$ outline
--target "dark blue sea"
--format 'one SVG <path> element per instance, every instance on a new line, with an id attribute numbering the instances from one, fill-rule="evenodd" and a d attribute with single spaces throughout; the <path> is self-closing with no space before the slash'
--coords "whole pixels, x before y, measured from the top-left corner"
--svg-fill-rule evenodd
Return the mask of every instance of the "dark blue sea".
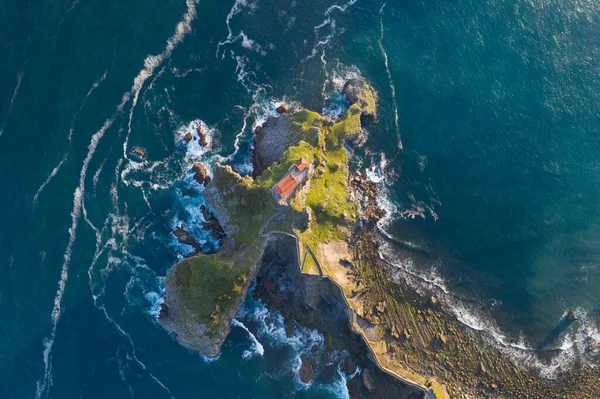
<path id="1" fill-rule="evenodd" d="M 86 0 L 28 1 L 4 0 L 0 16 L 0 398 L 344 398 L 348 396 L 342 367 L 327 380 L 304 384 L 298 379 L 299 355 L 324 344 L 322 332 L 299 328 L 293 337 L 286 337 L 281 316 L 258 300 L 248 297 L 218 358 L 207 359 L 180 346 L 156 321 L 164 293 L 163 279 L 170 267 L 189 252 L 170 232 L 184 224 L 204 246 L 214 245 L 208 233 L 200 229 L 202 192 L 189 173 L 194 162 L 231 164 L 238 172 L 250 174 L 252 133 L 283 100 L 336 116 L 345 109 L 341 88 L 347 77 L 364 76 L 379 92 L 379 118 L 368 126 L 368 143 L 352 155 L 353 166 L 367 168 L 383 190 L 380 201 L 389 211 L 380 228 L 390 239 L 381 256 L 417 289 L 436 291 L 462 322 L 479 331 L 513 360 L 538 367 L 549 378 L 560 368 L 587 364 L 592 354 L 584 349 L 591 339 L 600 341 L 597 324 L 600 320 L 600 77 L 600 4 L 587 0 L 439 0 L 417 1 L 342 0 L 108 1 Z M 577 313 L 578 321 L 553 341 L 554 358 L 539 358 L 534 351 L 570 309 Z M 210 134 L 207 149 L 182 139 L 200 125 Z M 145 148 L 148 157 L 141 161 L 132 154 L 133 147 Z"/>

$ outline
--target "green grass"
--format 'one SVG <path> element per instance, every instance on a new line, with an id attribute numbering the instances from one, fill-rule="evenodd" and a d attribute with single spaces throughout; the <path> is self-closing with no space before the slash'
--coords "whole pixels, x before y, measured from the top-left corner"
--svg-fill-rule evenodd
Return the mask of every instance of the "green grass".
<path id="1" fill-rule="evenodd" d="M 310 188 L 305 198 L 296 197 L 299 190 L 289 199 L 292 207 L 269 225 L 265 232 L 276 230 L 292 232 L 291 226 L 305 206 L 312 209 L 313 219 L 306 231 L 299 233 L 300 245 L 308 245 L 318 255 L 318 243 L 344 240 L 348 237 L 350 228 L 356 221 L 358 205 L 349 201 L 348 178 L 348 155 L 344 145 L 344 139 L 361 130 L 360 114 L 368 108 L 374 107 L 375 95 L 367 90 L 364 99 L 352 105 L 347 113 L 335 125 L 330 118 L 308 110 L 297 111 L 292 115 L 290 128 L 297 133 L 292 140 L 293 144 L 284 153 L 279 162 L 274 164 L 255 180 L 241 176 L 228 167 L 219 166 L 205 192 L 205 199 L 217 213 L 228 220 L 224 227 L 229 239 L 235 243 L 229 252 L 189 258 L 180 262 L 173 273 L 168 274 L 166 284 L 177 291 L 188 319 L 206 325 L 210 333 L 229 326 L 232 306 L 239 303 L 261 253 L 265 239 L 259 236 L 260 228 L 278 209 L 270 190 L 287 172 L 290 166 L 300 158 L 304 158 L 310 163 L 321 163 L 310 180 Z M 306 257 L 305 270 L 319 270 L 311 254 Z"/>

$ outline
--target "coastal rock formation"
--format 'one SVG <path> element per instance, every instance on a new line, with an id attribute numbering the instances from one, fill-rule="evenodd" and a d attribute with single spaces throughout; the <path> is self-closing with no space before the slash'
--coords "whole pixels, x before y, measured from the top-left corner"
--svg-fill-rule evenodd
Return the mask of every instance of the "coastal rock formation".
<path id="1" fill-rule="evenodd" d="M 314 360 L 305 354 L 300 355 L 301 365 L 299 372 L 299 377 L 302 382 L 308 384 L 312 380 L 313 376 L 313 370 L 312 365 L 314 364 Z"/>
<path id="2" fill-rule="evenodd" d="M 208 184 L 211 180 L 211 179 L 206 169 L 203 165 L 202 163 L 198 162 L 193 165 L 192 169 L 195 173 L 194 178 L 199 184 L 204 185 Z"/>
<path id="3" fill-rule="evenodd" d="M 188 132 L 189 133 L 186 133 L 184 137 L 184 141 L 189 143 L 193 138 L 193 137 L 192 133 Z"/>
<path id="4" fill-rule="evenodd" d="M 219 222 L 208 210 L 205 205 L 201 205 L 200 209 L 203 215 L 204 220 L 205 220 L 202 224 L 204 230 L 210 231 L 213 238 L 219 241 L 223 239 L 226 235 L 222 227 Z"/>
<path id="5" fill-rule="evenodd" d="M 360 106 L 361 115 L 371 119 L 375 119 L 377 112 L 377 94 L 373 88 L 362 78 L 355 78 L 347 81 L 344 86 L 342 91 L 351 105 L 359 104 Z"/>
<path id="6" fill-rule="evenodd" d="M 133 147 L 130 153 L 137 161 L 142 161 L 146 159 L 147 157 L 147 152 L 144 148 L 138 147 Z"/>
<path id="7" fill-rule="evenodd" d="M 291 140 L 293 132 L 290 128 L 292 123 L 290 115 L 281 115 L 277 117 L 269 117 L 263 125 L 256 128 L 254 141 L 253 162 L 253 176 L 255 177 L 260 175 L 271 165 L 279 160 Z"/>
<path id="8" fill-rule="evenodd" d="M 207 185 L 202 195 L 223 228 L 213 230 L 214 237 L 222 238 L 218 253 L 190 257 L 172 267 L 165 279 L 166 298 L 165 303 L 169 310 L 163 326 L 176 334 L 178 341 L 185 346 L 211 356 L 215 356 L 230 330 L 230 323 L 245 297 L 247 288 L 257 271 L 257 265 L 272 234 L 291 234 L 294 223 L 307 206 L 313 208 L 305 213 L 309 222 L 300 240 L 314 242 L 321 233 L 335 238 L 346 235 L 356 220 L 356 205 L 348 202 L 348 155 L 344 145 L 346 138 L 362 129 L 359 115 L 375 106 L 362 99 L 336 122 L 329 118 L 304 109 L 295 109 L 269 118 L 257 132 L 254 151 L 255 179 L 239 175 L 228 166 L 216 165 L 213 179 L 209 180 L 205 168 L 199 163 L 194 165 L 195 177 L 199 183 Z M 317 160 L 323 172 L 316 177 L 308 176 L 289 201 L 292 208 L 281 207 L 271 194 L 271 189 L 300 158 L 311 164 Z M 212 228 L 210 218 L 206 213 L 205 227 Z M 189 242 L 188 237 L 178 230 L 181 239 Z"/>
<path id="9" fill-rule="evenodd" d="M 282 114 L 288 112 L 289 108 L 285 103 L 282 103 L 281 105 L 276 108 L 276 112 L 280 114 Z"/>
<path id="10" fill-rule="evenodd" d="M 273 164 L 279 161 L 286 150 L 290 147 L 297 145 L 302 139 L 312 145 L 316 144 L 318 137 L 319 129 L 325 127 L 331 126 L 335 123 L 328 117 L 322 116 L 315 112 L 302 109 L 300 110 L 289 110 L 285 113 L 269 117 L 263 125 L 256 128 L 256 134 L 254 139 L 253 162 L 253 177 L 259 176 Z"/>
<path id="11" fill-rule="evenodd" d="M 209 146 L 208 145 L 208 136 L 203 127 L 201 125 L 197 127 L 197 133 L 199 137 L 199 144 L 203 147 Z"/>
<path id="12" fill-rule="evenodd" d="M 183 228 L 183 226 L 179 226 L 176 230 L 173 231 L 173 235 L 177 238 L 178 242 L 193 247 L 195 251 L 193 254 L 203 253 L 203 249 L 190 233 Z"/>
<path id="13" fill-rule="evenodd" d="M 292 237 L 278 236 L 272 239 L 265 250 L 257 277 L 253 295 L 265 303 L 268 307 L 281 313 L 284 318 L 288 337 L 292 336 L 295 324 L 318 330 L 324 337 L 323 353 L 319 356 L 312 347 L 311 354 L 305 355 L 307 365 L 312 364 L 312 380 L 317 380 L 322 370 L 337 370 L 341 365 L 343 373 L 349 378 L 346 383 L 350 399 L 376 398 L 387 399 L 427 399 L 426 391 L 417 386 L 409 385 L 380 369 L 371 357 L 371 352 L 361 336 L 352 331 L 348 316 L 348 309 L 341 291 L 332 281 L 316 276 L 301 273 L 298 262 L 296 242 Z M 343 348 L 348 357 L 343 360 L 331 355 L 337 348 Z M 363 371 L 355 373 L 358 369 Z"/>
<path id="14" fill-rule="evenodd" d="M 359 175 L 351 178 L 345 144 L 350 140 L 360 144 L 362 132 L 362 119 L 376 117 L 376 93 L 365 81 L 355 79 L 347 82 L 343 90 L 352 106 L 335 121 L 308 110 L 295 110 L 271 117 L 257 131 L 254 154 L 255 178 L 240 176 L 229 167 L 217 165 L 213 180 L 205 186 L 204 198 L 227 234 L 217 254 L 195 256 L 178 263 L 169 272 L 165 280 L 166 298 L 160 321 L 167 330 L 173 331 L 182 345 L 210 356 L 216 355 L 229 331 L 231 320 L 239 309 L 267 247 L 275 236 L 295 237 L 297 247 L 296 260 L 303 273 L 302 293 L 305 306 L 292 317 L 302 322 L 311 323 L 310 310 L 320 309 L 321 303 L 337 294 L 345 310 L 345 325 L 359 337 L 376 367 L 365 367 L 361 377 L 348 382 L 349 389 L 358 389 L 363 397 L 403 397 L 389 392 L 382 393 L 376 372 L 396 377 L 415 389 L 416 395 L 426 392 L 431 398 L 596 398 L 592 395 L 600 390 L 600 377 L 594 369 L 584 369 L 567 372 L 552 381 L 541 378 L 536 370 L 514 364 L 480 332 L 474 332 L 464 325 L 439 302 L 435 292 L 417 291 L 402 271 L 385 263 L 379 252 L 380 246 L 398 244 L 392 239 L 388 240 L 376 227 L 384 212 L 377 203 L 378 187 Z M 301 157 L 315 165 L 315 169 L 289 199 L 289 207 L 279 207 L 269 191 Z M 301 365 L 303 381 L 314 378 L 316 356 L 307 355 Z M 402 261 L 434 263 L 426 251 L 409 246 L 411 257 Z M 286 291 L 279 302 L 282 313 L 294 294 Z M 257 295 L 277 297 L 277 290 L 256 289 Z M 310 208 L 309 223 L 301 214 Z M 574 314 L 566 324 L 576 326 Z M 589 342 L 589 350 L 595 350 L 594 342 Z"/>

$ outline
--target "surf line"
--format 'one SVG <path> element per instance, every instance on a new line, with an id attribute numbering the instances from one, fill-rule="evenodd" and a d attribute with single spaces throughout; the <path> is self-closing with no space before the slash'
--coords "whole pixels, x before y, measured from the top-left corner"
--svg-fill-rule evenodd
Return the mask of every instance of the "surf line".
<path id="1" fill-rule="evenodd" d="M 123 158 L 130 160 L 127 156 L 127 150 L 134 110 L 137 104 L 140 92 L 146 80 L 154 74 L 155 69 L 162 65 L 165 60 L 170 58 L 177 45 L 182 42 L 186 35 L 192 31 L 191 24 L 195 19 L 197 15 L 196 10 L 196 5 L 199 0 L 186 0 L 187 9 L 182 18 L 176 26 L 175 31 L 168 40 L 163 52 L 157 55 L 148 55 L 144 61 L 144 67 L 136 77 L 132 88 L 130 94 L 133 97 L 132 104 L 129 114 L 128 129 L 123 145 Z"/>
<path id="2" fill-rule="evenodd" d="M 22 80 L 25 67 L 27 63 L 28 62 L 26 62 L 21 69 L 17 76 L 17 83 L 13 92 L 13 94 L 10 100 L 8 109 L 4 120 L 1 127 L 0 128 L 0 136 L 2 136 L 4 128 L 6 127 L 7 120 L 8 120 L 12 111 L 14 104 L 14 102 L 18 93 Z"/>
<path id="3" fill-rule="evenodd" d="M 63 256 L 63 263 L 61 269 L 61 275 L 58 286 L 51 315 L 52 323 L 52 329 L 50 335 L 43 340 L 44 347 L 43 356 L 44 362 L 44 375 L 42 380 L 37 382 L 36 393 L 36 399 L 41 398 L 47 391 L 52 384 L 52 376 L 51 353 L 56 335 L 57 327 L 61 314 L 61 304 L 68 278 L 69 266 L 71 259 L 72 249 L 75 242 L 78 222 L 82 212 L 83 202 L 83 197 L 85 193 L 85 180 L 89 164 L 94 154 L 99 141 L 114 121 L 116 114 L 107 119 L 102 127 L 93 135 L 88 148 L 88 152 L 84 160 L 80 175 L 79 184 L 74 193 L 73 202 L 73 208 L 71 213 L 72 223 L 69 229 L 69 234 L 70 238 Z"/>
<path id="4" fill-rule="evenodd" d="M 84 207 L 85 182 L 88 166 L 94 154 L 99 141 L 118 116 L 122 113 L 125 105 L 129 100 L 133 99 L 130 114 L 130 121 L 141 89 L 145 81 L 153 74 L 155 69 L 166 59 L 170 57 L 173 51 L 191 29 L 191 23 L 196 17 L 195 6 L 199 0 L 186 0 L 187 10 L 182 19 L 177 25 L 174 34 L 167 40 L 167 44 L 161 54 L 146 57 L 144 61 L 144 67 L 135 78 L 132 88 L 123 95 L 121 103 L 117 107 L 116 111 L 93 136 L 88 147 L 88 151 L 81 170 L 79 184 L 74 193 L 71 228 L 69 230 L 70 237 L 63 258 L 63 264 L 61 270 L 61 274 L 51 316 L 52 322 L 52 329 L 50 335 L 43 340 L 44 349 L 43 353 L 44 367 L 44 376 L 36 385 L 36 399 L 40 399 L 49 389 L 52 384 L 52 375 L 51 354 L 61 313 L 61 305 L 67 281 L 72 250 L 75 241 L 78 222 Z M 127 144 L 130 128 L 124 143 L 124 152 L 126 153 Z M 15 90 L 14 99 L 18 90 Z M 17 89 L 20 84 L 20 77 Z"/>
<path id="5" fill-rule="evenodd" d="M 329 7 L 324 13 L 325 20 L 320 24 L 314 27 L 313 30 L 315 34 L 315 38 L 317 41 L 312 50 L 310 55 L 309 55 L 302 60 L 304 62 L 316 56 L 318 51 L 318 47 L 323 47 L 329 43 L 337 33 L 336 24 L 336 20 L 331 18 L 330 15 L 334 10 L 338 10 L 344 14 L 348 8 L 355 4 L 358 0 L 349 0 L 348 2 L 342 5 L 335 4 Z M 329 26 L 331 30 L 329 34 L 323 39 L 319 39 L 319 31 L 326 26 Z"/>
<path id="6" fill-rule="evenodd" d="M 380 18 L 380 31 L 381 33 L 378 42 L 379 47 L 384 58 L 384 62 L 390 85 L 391 92 L 393 105 L 394 109 L 394 115 L 396 131 L 398 149 L 403 150 L 403 145 L 401 139 L 401 135 L 399 125 L 399 117 L 397 104 L 396 97 L 395 87 L 390 70 L 388 56 L 384 48 L 383 43 L 384 35 L 383 14 L 384 8 L 387 3 L 384 3 L 381 8 L 379 12 Z"/>
<path id="7" fill-rule="evenodd" d="M 107 74 L 106 70 L 103 75 L 99 80 L 95 82 L 87 93 L 79 109 L 75 113 L 72 119 L 68 136 L 68 141 L 70 145 L 72 142 L 72 138 L 74 127 L 75 122 L 78 115 L 84 107 L 88 99 L 97 87 L 105 80 Z M 33 198 L 33 207 L 37 204 L 38 197 L 44 189 L 57 174 L 63 165 L 66 161 L 68 157 L 69 151 L 67 150 L 64 154 L 61 160 L 58 164 L 52 171 L 47 178 L 38 189 L 35 194 Z"/>

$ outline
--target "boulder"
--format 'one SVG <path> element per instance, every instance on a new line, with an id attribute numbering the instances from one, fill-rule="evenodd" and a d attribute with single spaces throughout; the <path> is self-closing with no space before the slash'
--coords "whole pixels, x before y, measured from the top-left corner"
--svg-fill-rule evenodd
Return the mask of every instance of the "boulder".
<path id="1" fill-rule="evenodd" d="M 204 147 L 206 147 L 208 144 L 208 136 L 204 129 L 200 124 L 197 128 L 197 132 L 199 137 L 199 144 Z"/>
<path id="2" fill-rule="evenodd" d="M 202 163 L 198 162 L 193 165 L 192 169 L 195 173 L 194 178 L 199 184 L 204 185 L 208 184 L 211 180 L 211 179 Z"/>
<path id="3" fill-rule="evenodd" d="M 579 319 L 577 315 L 573 310 L 569 310 L 565 318 L 567 322 L 573 322 Z"/>
<path id="4" fill-rule="evenodd" d="M 189 232 L 184 229 L 182 225 L 175 230 L 174 229 L 173 234 L 177 239 L 180 243 L 191 246 L 195 249 L 195 254 L 203 253 L 203 249 Z"/>
<path id="5" fill-rule="evenodd" d="M 299 375 L 300 379 L 304 384 L 308 384 L 312 379 L 313 375 L 313 373 L 312 369 L 310 365 L 310 361 L 309 356 L 303 354 L 300 356 L 301 362 L 301 366 L 299 371 Z"/>
<path id="6" fill-rule="evenodd" d="M 294 331 L 294 327 L 292 323 L 286 320 L 284 324 L 285 333 L 287 338 L 289 338 L 293 337 Z"/>
<path id="7" fill-rule="evenodd" d="M 284 113 L 288 112 L 289 108 L 288 107 L 285 103 L 282 103 L 281 105 L 276 108 L 276 112 L 280 114 L 284 114 Z"/>
<path id="8" fill-rule="evenodd" d="M 140 147 L 133 147 L 131 151 L 131 154 L 138 160 L 143 160 L 147 158 L 147 151 L 144 149 Z"/>
<path id="9" fill-rule="evenodd" d="M 186 142 L 190 142 L 192 140 L 193 136 L 190 132 L 189 132 L 185 134 L 184 139 Z"/>

